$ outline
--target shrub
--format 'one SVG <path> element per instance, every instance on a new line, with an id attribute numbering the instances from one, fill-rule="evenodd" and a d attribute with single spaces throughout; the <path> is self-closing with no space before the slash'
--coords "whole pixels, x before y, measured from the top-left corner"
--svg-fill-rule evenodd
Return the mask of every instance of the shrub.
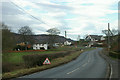
<path id="1" fill-rule="evenodd" d="M 112 51 L 110 51 L 109 54 L 109 56 L 120 59 L 120 54 Z"/>
<path id="2" fill-rule="evenodd" d="M 15 70 L 20 69 L 24 67 L 24 64 L 17 63 L 13 63 L 3 62 L 2 65 L 2 73 L 14 71 Z"/>
<path id="3" fill-rule="evenodd" d="M 2 63 L 2 70 L 3 74 L 5 72 L 10 72 L 12 67 L 13 67 L 12 64 L 8 63 Z"/>

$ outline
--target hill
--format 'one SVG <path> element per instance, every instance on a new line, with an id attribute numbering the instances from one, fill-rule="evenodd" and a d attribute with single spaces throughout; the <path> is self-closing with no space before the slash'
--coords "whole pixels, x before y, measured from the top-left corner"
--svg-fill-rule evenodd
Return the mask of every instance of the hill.
<path id="1" fill-rule="evenodd" d="M 34 38 L 35 43 L 42 43 L 40 44 L 44 43 L 48 43 L 48 42 L 50 39 L 51 35 L 43 34 L 38 34 L 40 35 L 26 35 L 28 38 L 28 36 L 31 37 L 32 36 L 33 40 Z M 55 40 L 56 43 L 63 43 L 67 40 L 68 41 L 73 42 L 75 41 L 69 38 L 66 38 L 63 36 L 56 35 Z M 13 35 L 15 39 L 17 42 L 18 43 L 22 42 L 24 40 L 20 37 L 21 35 L 22 34 L 13 33 Z"/>

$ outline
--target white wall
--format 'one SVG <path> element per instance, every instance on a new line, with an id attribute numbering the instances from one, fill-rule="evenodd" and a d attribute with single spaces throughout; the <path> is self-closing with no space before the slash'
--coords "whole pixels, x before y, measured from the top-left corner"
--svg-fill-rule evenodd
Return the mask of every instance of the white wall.
<path id="1" fill-rule="evenodd" d="M 105 39 L 102 35 L 101 40 L 105 40 Z"/>
<path id="2" fill-rule="evenodd" d="M 34 50 L 40 50 L 40 48 L 44 48 L 46 51 L 48 48 L 48 44 L 34 44 L 33 47 Z"/>
<path id="3" fill-rule="evenodd" d="M 71 45 L 73 43 L 66 41 L 65 40 L 64 45 Z"/>

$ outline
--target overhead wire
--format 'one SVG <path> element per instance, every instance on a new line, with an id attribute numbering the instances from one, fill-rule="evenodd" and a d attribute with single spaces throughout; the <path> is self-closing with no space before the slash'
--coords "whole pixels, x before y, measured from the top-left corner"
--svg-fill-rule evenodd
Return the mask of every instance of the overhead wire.
<path id="1" fill-rule="evenodd" d="M 29 15 L 33 18 L 35 19 L 48 26 L 51 26 L 49 25 L 36 17 L 26 11 L 22 8 L 16 4 L 14 2 L 10 1 L 13 5 L 20 9 L 25 13 Z"/>

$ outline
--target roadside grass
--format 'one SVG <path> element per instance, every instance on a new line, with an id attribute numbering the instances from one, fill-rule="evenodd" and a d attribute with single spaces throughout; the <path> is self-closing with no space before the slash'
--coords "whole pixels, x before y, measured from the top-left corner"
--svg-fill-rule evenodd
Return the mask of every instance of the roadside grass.
<path id="1" fill-rule="evenodd" d="M 37 72 L 51 68 L 56 66 L 60 66 L 59 65 L 67 63 L 77 58 L 83 51 L 76 51 L 77 52 L 75 52 L 64 57 L 57 58 L 52 60 L 50 65 L 37 66 L 32 68 L 21 69 L 17 70 L 11 72 L 3 73 L 2 78 L 5 79 L 14 78 L 25 75 L 30 74 L 36 72 Z M 93 49 L 95 48 L 86 48 L 84 51 L 88 51 Z"/>

